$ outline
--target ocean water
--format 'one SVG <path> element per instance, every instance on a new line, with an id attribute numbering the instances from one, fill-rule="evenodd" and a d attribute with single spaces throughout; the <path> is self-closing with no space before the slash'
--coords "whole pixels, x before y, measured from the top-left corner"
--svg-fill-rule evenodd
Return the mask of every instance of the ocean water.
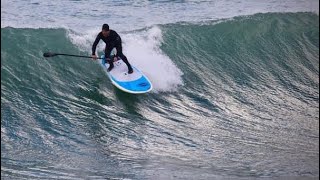
<path id="1" fill-rule="evenodd" d="M 1 6 L 1 179 L 170 179 L 319 179 L 319 1 L 312 0 L 272 1 L 249 0 L 201 1 L 184 0 L 176 1 L 97 1 L 66 0 L 48 1 L 11 1 L 3 0 Z M 107 23 L 122 36 L 123 50 L 129 61 L 144 72 L 153 84 L 154 90 L 148 94 L 134 95 L 125 93 L 113 86 L 98 63 L 90 59 L 61 56 L 43 58 L 44 52 L 90 55 L 92 44 L 103 23 Z M 104 45 L 101 41 L 97 50 L 100 56 L 103 52 Z"/>

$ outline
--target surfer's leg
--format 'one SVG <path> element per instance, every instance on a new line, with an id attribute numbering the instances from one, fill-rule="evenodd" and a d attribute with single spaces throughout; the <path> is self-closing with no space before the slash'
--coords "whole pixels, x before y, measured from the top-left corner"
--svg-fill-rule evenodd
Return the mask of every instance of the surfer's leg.
<path id="1" fill-rule="evenodd" d="M 128 67 L 128 72 L 129 74 L 133 73 L 133 70 L 125 55 L 122 53 L 118 56 L 126 63 L 126 64 Z"/>
<path id="2" fill-rule="evenodd" d="M 106 46 L 105 51 L 105 56 L 107 61 L 110 65 L 108 69 L 107 70 L 107 71 L 111 71 L 112 70 L 114 66 L 113 61 L 114 60 L 110 58 L 110 54 L 113 48 L 112 46 Z"/>
<path id="3" fill-rule="evenodd" d="M 127 58 L 122 52 L 122 48 L 121 41 L 116 44 L 117 56 L 119 56 L 124 62 L 128 67 L 128 72 L 129 74 L 133 73 L 133 70 L 130 64 L 127 59 Z"/>

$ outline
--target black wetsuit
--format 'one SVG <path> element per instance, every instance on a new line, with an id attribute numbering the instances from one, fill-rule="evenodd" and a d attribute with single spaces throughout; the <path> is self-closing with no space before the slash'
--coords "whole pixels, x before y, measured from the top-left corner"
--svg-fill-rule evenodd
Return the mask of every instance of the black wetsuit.
<path id="1" fill-rule="evenodd" d="M 120 36 L 113 30 L 110 30 L 110 33 L 108 37 L 104 37 L 101 32 L 98 34 L 93 44 L 92 49 L 92 55 L 95 55 L 96 47 L 100 40 L 101 38 L 106 44 L 105 51 L 105 55 L 106 57 L 110 56 L 110 54 L 113 48 L 116 48 L 117 53 L 116 56 L 120 57 L 126 64 L 127 65 L 129 70 L 132 69 L 132 68 L 126 57 L 122 52 L 122 44 Z M 113 68 L 113 61 L 110 61 L 110 64 Z"/>

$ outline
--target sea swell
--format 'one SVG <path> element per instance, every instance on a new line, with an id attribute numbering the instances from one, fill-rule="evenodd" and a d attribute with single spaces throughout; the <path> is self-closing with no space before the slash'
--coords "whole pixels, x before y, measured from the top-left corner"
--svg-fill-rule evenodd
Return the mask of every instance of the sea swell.
<path id="1" fill-rule="evenodd" d="M 155 91 L 144 95 L 131 95 L 120 91 L 113 86 L 97 63 L 88 59 L 58 56 L 49 58 L 41 56 L 45 51 L 83 55 L 90 55 L 90 47 L 96 32 L 85 32 L 81 34 L 68 29 L 58 28 L 54 29 L 42 28 L 38 29 L 5 27 L 1 29 L 1 166 L 2 178 L 50 178 L 69 179 L 86 178 L 173 179 L 198 178 L 207 179 L 211 178 L 286 177 L 319 177 L 319 16 L 312 13 L 268 13 L 237 17 L 230 19 L 197 23 L 178 23 L 157 25 L 133 31 L 121 32 L 124 46 L 124 52 L 132 63 L 136 65 L 148 75 L 155 86 Z M 100 44 L 98 50 L 101 54 L 104 46 Z"/>

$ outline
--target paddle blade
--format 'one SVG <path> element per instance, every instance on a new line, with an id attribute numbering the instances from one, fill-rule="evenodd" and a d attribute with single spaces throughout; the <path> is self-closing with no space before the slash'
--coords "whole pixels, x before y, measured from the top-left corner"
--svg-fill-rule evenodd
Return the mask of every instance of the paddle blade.
<path id="1" fill-rule="evenodd" d="M 57 54 L 49 52 L 47 52 L 42 55 L 45 57 L 52 57 L 57 55 Z"/>

